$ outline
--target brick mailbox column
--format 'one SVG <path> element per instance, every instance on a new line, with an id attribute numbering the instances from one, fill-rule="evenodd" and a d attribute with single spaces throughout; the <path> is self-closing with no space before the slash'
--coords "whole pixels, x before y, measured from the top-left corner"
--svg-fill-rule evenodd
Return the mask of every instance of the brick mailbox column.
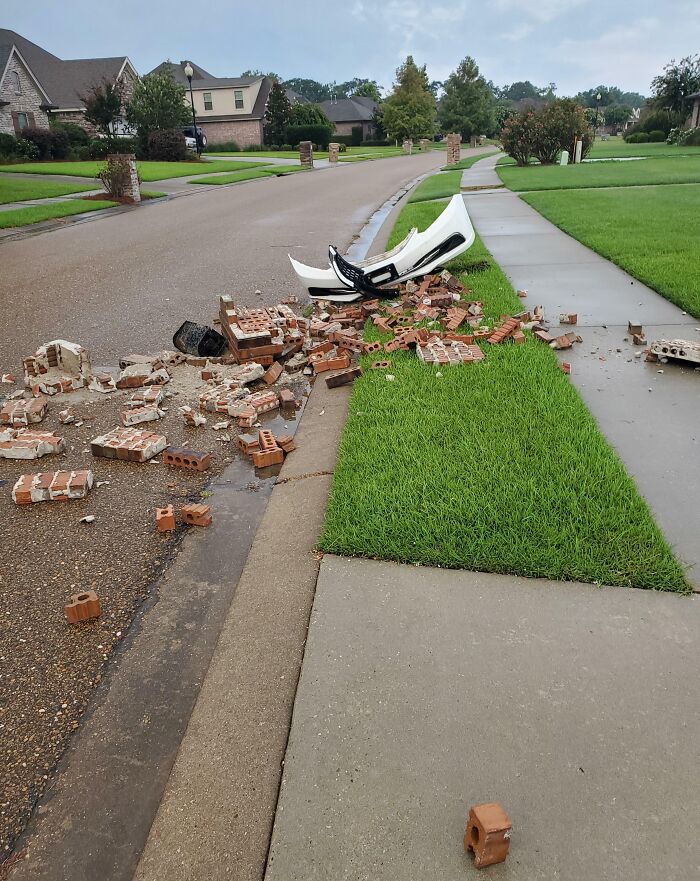
<path id="1" fill-rule="evenodd" d="M 140 187 L 136 162 L 136 158 L 134 154 L 115 154 L 117 155 L 107 157 L 108 161 L 113 158 L 119 160 L 128 162 L 129 168 L 129 180 L 125 189 L 124 195 L 136 203 L 141 201 Z"/>
<path id="2" fill-rule="evenodd" d="M 460 155 L 461 135 L 458 133 L 451 133 L 447 135 L 447 164 L 457 164 L 460 160 Z"/>
<path id="3" fill-rule="evenodd" d="M 329 143 L 328 148 L 329 157 L 329 162 L 332 164 L 338 163 L 340 143 Z"/>
<path id="4" fill-rule="evenodd" d="M 404 154 L 411 154 L 413 146 L 413 142 L 412 139 L 405 139 L 403 142 L 402 147 Z"/>
<path id="5" fill-rule="evenodd" d="M 419 144 L 421 152 L 426 152 L 429 148 L 430 140 L 426 138 L 421 138 L 419 142 Z"/>
<path id="6" fill-rule="evenodd" d="M 311 169 L 313 166 L 313 145 L 311 141 L 302 141 L 299 145 L 300 160 L 302 167 Z"/>

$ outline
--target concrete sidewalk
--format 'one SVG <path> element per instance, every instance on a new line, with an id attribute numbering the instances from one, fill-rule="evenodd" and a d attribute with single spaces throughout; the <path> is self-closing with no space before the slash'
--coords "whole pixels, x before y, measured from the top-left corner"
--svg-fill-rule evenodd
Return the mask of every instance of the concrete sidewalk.
<path id="1" fill-rule="evenodd" d="M 685 881 L 700 874 L 700 843 L 697 836 L 700 687 L 692 666 L 700 647 L 700 600 L 661 593 L 425 568 L 328 556 L 322 562 L 288 749 L 266 881 L 442 881 L 481 877 L 461 848 L 468 806 L 485 801 L 501 801 L 515 824 L 508 862 L 488 870 L 487 877 L 520 881 L 658 881 Z"/>
<path id="2" fill-rule="evenodd" d="M 658 523 L 680 560 L 694 567 L 688 572 L 691 583 L 700 588 L 700 508 L 691 502 L 700 490 L 700 373 L 677 364 L 651 364 L 635 357 L 641 351 L 626 338 L 629 319 L 643 323 L 649 342 L 656 338 L 683 338 L 700 341 L 699 322 L 626 273 L 557 228 L 509 190 L 465 194 L 465 201 L 476 230 L 515 288 L 528 290 L 525 306 L 542 305 L 553 329 L 557 328 L 560 313 L 577 312 L 579 332 L 584 342 L 558 354 L 572 365 L 571 378 L 600 427 L 625 464 L 651 508 Z M 500 183 L 493 168 L 498 157 L 487 157 L 465 172 L 461 185 Z"/>

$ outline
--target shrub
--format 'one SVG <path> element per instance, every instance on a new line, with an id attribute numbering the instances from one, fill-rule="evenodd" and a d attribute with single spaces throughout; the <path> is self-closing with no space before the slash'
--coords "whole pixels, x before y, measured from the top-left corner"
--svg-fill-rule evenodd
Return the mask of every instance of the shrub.
<path id="1" fill-rule="evenodd" d="M 241 147 L 234 141 L 228 141 L 215 144 L 208 144 L 206 148 L 207 152 L 241 152 Z"/>
<path id="2" fill-rule="evenodd" d="M 666 140 L 666 133 L 662 130 L 654 130 L 649 133 L 649 142 L 662 142 Z"/>
<path id="3" fill-rule="evenodd" d="M 150 160 L 165 161 L 181 161 L 187 158 L 187 151 L 185 137 L 181 130 L 173 129 L 165 129 L 151 132 L 148 138 L 148 155 Z"/>
<path id="4" fill-rule="evenodd" d="M 538 110 L 530 108 L 525 110 L 518 115 L 508 118 L 501 133 L 501 141 L 505 151 L 515 159 L 518 165 L 527 165 L 531 158 L 535 157 L 543 164 L 551 164 L 555 162 L 561 150 L 567 150 L 573 156 L 577 137 L 582 137 L 582 159 L 586 156 L 591 148 L 593 140 L 592 133 L 583 108 L 572 99 L 556 99 Z"/>
<path id="5" fill-rule="evenodd" d="M 340 143 L 338 151 L 339 153 L 343 153 L 347 152 L 347 147 L 344 143 Z"/>
<path id="6" fill-rule="evenodd" d="M 261 151 L 265 149 L 262 144 L 249 144 L 244 147 L 244 152 L 256 152 Z"/>
<path id="7" fill-rule="evenodd" d="M 294 149 L 293 145 L 289 144 L 282 144 L 280 148 L 281 151 L 293 151 Z"/>
<path id="8" fill-rule="evenodd" d="M 17 141 L 17 145 L 15 149 L 15 154 L 17 158 L 27 161 L 34 161 L 40 159 L 40 151 L 37 145 L 33 141 L 21 138 Z"/>
<path id="9" fill-rule="evenodd" d="M 645 132 L 641 132 L 633 132 L 625 136 L 625 141 L 628 143 L 645 143 L 649 141 L 649 135 Z"/>
<path id="10" fill-rule="evenodd" d="M 363 131 L 362 126 L 353 126 L 351 129 L 351 146 L 359 146 L 362 142 L 363 135 Z"/>
<path id="11" fill-rule="evenodd" d="M 534 154 L 535 142 L 535 114 L 533 110 L 527 109 L 521 113 L 506 120 L 500 136 L 505 152 L 513 158 L 519 166 L 527 166 Z"/>
<path id="12" fill-rule="evenodd" d="M 700 146 L 700 127 L 696 127 L 685 131 L 683 137 L 681 144 L 685 146 Z"/>
<path id="13" fill-rule="evenodd" d="M 68 134 L 64 131 L 60 130 L 53 130 L 49 132 L 51 136 L 50 145 L 51 159 L 59 160 L 66 159 L 71 151 L 71 146 Z"/>
<path id="14" fill-rule="evenodd" d="M 318 144 L 321 149 L 326 149 L 331 139 L 332 129 L 328 126 L 321 124 L 314 124 L 312 125 L 293 125 L 287 126 L 285 133 L 285 140 L 290 143 L 297 145 L 302 141 L 310 141 L 314 144 Z"/>
<path id="15" fill-rule="evenodd" d="M 90 136 L 84 128 L 76 123 L 55 121 L 51 123 L 51 127 L 54 132 L 63 132 L 67 137 L 71 148 L 76 148 L 86 146 L 90 141 Z"/>
<path id="16" fill-rule="evenodd" d="M 362 142 L 362 146 L 373 147 L 386 147 L 394 145 L 393 141 L 386 139 L 368 139 Z M 335 140 L 338 140 L 337 136 Z"/>
<path id="17" fill-rule="evenodd" d="M 105 159 L 108 155 L 117 153 L 121 154 L 132 153 L 136 154 L 138 158 L 144 158 L 140 150 L 139 141 L 135 138 L 123 138 L 114 137 L 110 138 L 92 138 L 86 145 L 77 148 L 76 152 L 79 158 L 83 160 L 94 159 Z"/>
<path id="18" fill-rule="evenodd" d="M 130 182 L 131 177 L 130 164 L 125 155 L 113 155 L 108 157 L 105 163 L 100 169 L 97 176 L 101 181 L 104 186 L 107 193 L 111 196 L 118 199 L 124 197 Z"/>
<path id="19" fill-rule="evenodd" d="M 10 157 L 15 156 L 17 152 L 18 142 L 14 136 L 10 134 L 0 132 L 0 155 Z"/>
<path id="20" fill-rule="evenodd" d="M 334 142 L 348 146 L 352 146 L 352 135 L 347 135 L 333 134 L 329 140 L 329 142 Z"/>
<path id="21" fill-rule="evenodd" d="M 51 159 L 52 133 L 47 129 L 30 126 L 23 129 L 21 133 L 21 138 L 34 144 L 38 151 L 38 158 L 43 161 Z"/>

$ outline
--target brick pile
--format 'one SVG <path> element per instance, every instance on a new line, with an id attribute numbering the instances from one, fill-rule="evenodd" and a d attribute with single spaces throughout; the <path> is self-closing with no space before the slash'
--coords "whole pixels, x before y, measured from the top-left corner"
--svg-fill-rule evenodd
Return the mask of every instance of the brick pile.
<path id="1" fill-rule="evenodd" d="M 50 432 L 43 432 L 30 429 L 9 429 L 0 431 L 0 458 L 17 459 L 32 459 L 41 457 L 45 455 L 63 452 L 65 448 L 65 442 L 63 438 L 54 435 Z"/>
<path id="2" fill-rule="evenodd" d="M 17 505 L 25 505 L 45 501 L 52 501 L 85 498 L 93 483 L 93 472 L 88 470 L 78 471 L 61 471 L 26 474 L 19 477 L 12 490 L 12 498 Z"/>
<path id="3" fill-rule="evenodd" d="M 164 450 L 167 446 L 167 440 L 165 436 L 145 430 L 133 428 L 122 428 L 118 427 L 92 440 L 90 444 L 92 455 L 135 462 L 144 462 L 152 458 Z"/>
<path id="4" fill-rule="evenodd" d="M 45 416 L 48 408 L 48 402 L 43 397 L 38 397 L 30 400 L 20 399 L 6 402 L 0 411 L 0 424 L 9 425 L 13 426 L 35 424 L 41 422 Z"/>

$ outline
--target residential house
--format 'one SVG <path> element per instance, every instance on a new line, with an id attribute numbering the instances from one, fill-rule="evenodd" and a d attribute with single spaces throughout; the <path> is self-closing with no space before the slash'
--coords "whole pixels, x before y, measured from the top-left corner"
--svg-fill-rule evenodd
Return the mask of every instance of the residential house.
<path id="1" fill-rule="evenodd" d="M 336 133 L 340 135 L 351 135 L 353 128 L 360 127 L 362 131 L 362 140 L 372 139 L 376 131 L 373 120 L 377 104 L 373 99 L 362 96 L 354 96 L 349 98 L 341 98 L 323 102 L 319 105 L 330 121 L 335 124 Z"/>
<path id="2" fill-rule="evenodd" d="M 700 91 L 689 95 L 688 99 L 691 103 L 691 110 L 689 118 L 687 122 L 687 127 L 690 128 L 700 127 Z"/>
<path id="3" fill-rule="evenodd" d="M 49 123 L 49 114 L 62 121 L 77 123 L 94 134 L 94 130 L 84 117 L 85 108 L 82 98 L 93 86 L 106 82 L 123 84 L 125 104 L 130 97 L 138 75 L 127 56 L 68 60 L 63 60 L 13 31 L 0 28 L 0 131 L 17 134 L 28 125 L 46 128 Z M 122 118 L 116 127 L 117 134 L 125 130 L 125 122 Z"/>
<path id="4" fill-rule="evenodd" d="M 261 75 L 229 78 L 214 76 L 190 60 L 193 71 L 192 84 L 192 96 L 198 126 L 202 128 L 209 144 L 223 143 L 233 141 L 242 147 L 261 144 L 265 141 L 263 131 L 265 110 L 272 83 L 269 78 Z M 151 73 L 169 72 L 176 81 L 187 88 L 186 101 L 190 104 L 189 84 L 184 69 L 188 62 L 184 60 L 177 63 L 166 61 L 156 67 Z"/>

